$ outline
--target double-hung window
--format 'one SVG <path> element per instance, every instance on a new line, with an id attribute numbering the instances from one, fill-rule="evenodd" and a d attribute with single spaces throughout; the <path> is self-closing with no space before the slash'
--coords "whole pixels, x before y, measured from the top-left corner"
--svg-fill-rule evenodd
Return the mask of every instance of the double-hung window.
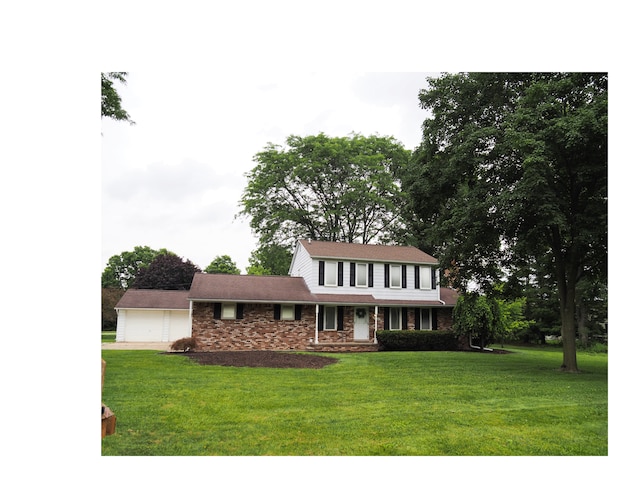
<path id="1" fill-rule="evenodd" d="M 432 276 L 431 267 L 425 266 L 420 266 L 420 289 L 431 289 L 432 287 L 431 280 L 432 282 Z"/>
<path id="2" fill-rule="evenodd" d="M 401 308 L 393 307 L 389 309 L 390 316 L 389 321 L 389 330 L 402 330 L 402 317 Z"/>
<path id="3" fill-rule="evenodd" d="M 324 306 L 324 330 L 337 330 L 337 306 Z"/>
<path id="4" fill-rule="evenodd" d="M 432 330 L 431 311 L 431 309 L 427 309 L 423 308 L 424 309 L 420 309 L 420 330 Z"/>
<path id="5" fill-rule="evenodd" d="M 400 265 L 390 265 L 390 288 L 402 288 L 402 271 Z"/>
<path id="6" fill-rule="evenodd" d="M 288 305 L 285 304 L 281 305 L 280 315 L 280 319 L 283 320 L 292 320 L 295 318 L 295 314 L 294 305 Z"/>
<path id="7" fill-rule="evenodd" d="M 368 264 L 364 263 L 357 263 L 356 266 L 356 287 L 367 287 L 368 283 Z"/>

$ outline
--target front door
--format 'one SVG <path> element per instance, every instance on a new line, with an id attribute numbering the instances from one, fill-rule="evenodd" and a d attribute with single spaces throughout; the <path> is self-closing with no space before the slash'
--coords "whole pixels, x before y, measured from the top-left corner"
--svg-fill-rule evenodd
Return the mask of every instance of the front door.
<path id="1" fill-rule="evenodd" d="M 369 340 L 369 312 L 367 307 L 356 307 L 354 310 L 354 340 Z"/>

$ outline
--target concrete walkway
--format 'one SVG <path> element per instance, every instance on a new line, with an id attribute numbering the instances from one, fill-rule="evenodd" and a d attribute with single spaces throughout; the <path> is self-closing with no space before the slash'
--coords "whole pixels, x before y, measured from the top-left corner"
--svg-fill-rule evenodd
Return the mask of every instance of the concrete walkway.
<path id="1" fill-rule="evenodd" d="M 102 343 L 102 350 L 150 350 L 169 351 L 171 346 L 173 342 L 108 342 L 106 343 Z"/>

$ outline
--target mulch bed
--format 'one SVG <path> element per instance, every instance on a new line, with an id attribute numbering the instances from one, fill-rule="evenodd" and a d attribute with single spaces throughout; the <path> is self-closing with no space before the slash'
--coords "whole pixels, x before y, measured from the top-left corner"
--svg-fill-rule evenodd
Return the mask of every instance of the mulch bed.
<path id="1" fill-rule="evenodd" d="M 165 354 L 176 355 L 180 355 L 188 357 L 202 365 L 212 365 L 242 367 L 292 368 L 304 368 L 319 369 L 331 364 L 336 363 L 338 359 L 315 355 L 291 353 L 268 351 L 217 351 L 213 352 L 171 352 Z"/>

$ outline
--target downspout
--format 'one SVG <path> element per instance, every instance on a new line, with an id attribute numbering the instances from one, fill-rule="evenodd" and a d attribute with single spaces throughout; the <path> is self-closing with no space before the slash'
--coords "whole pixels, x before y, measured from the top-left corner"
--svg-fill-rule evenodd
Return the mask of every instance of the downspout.
<path id="1" fill-rule="evenodd" d="M 319 310 L 319 306 L 320 305 L 316 304 L 315 317 L 315 339 L 314 344 L 318 345 L 318 326 Z"/>

